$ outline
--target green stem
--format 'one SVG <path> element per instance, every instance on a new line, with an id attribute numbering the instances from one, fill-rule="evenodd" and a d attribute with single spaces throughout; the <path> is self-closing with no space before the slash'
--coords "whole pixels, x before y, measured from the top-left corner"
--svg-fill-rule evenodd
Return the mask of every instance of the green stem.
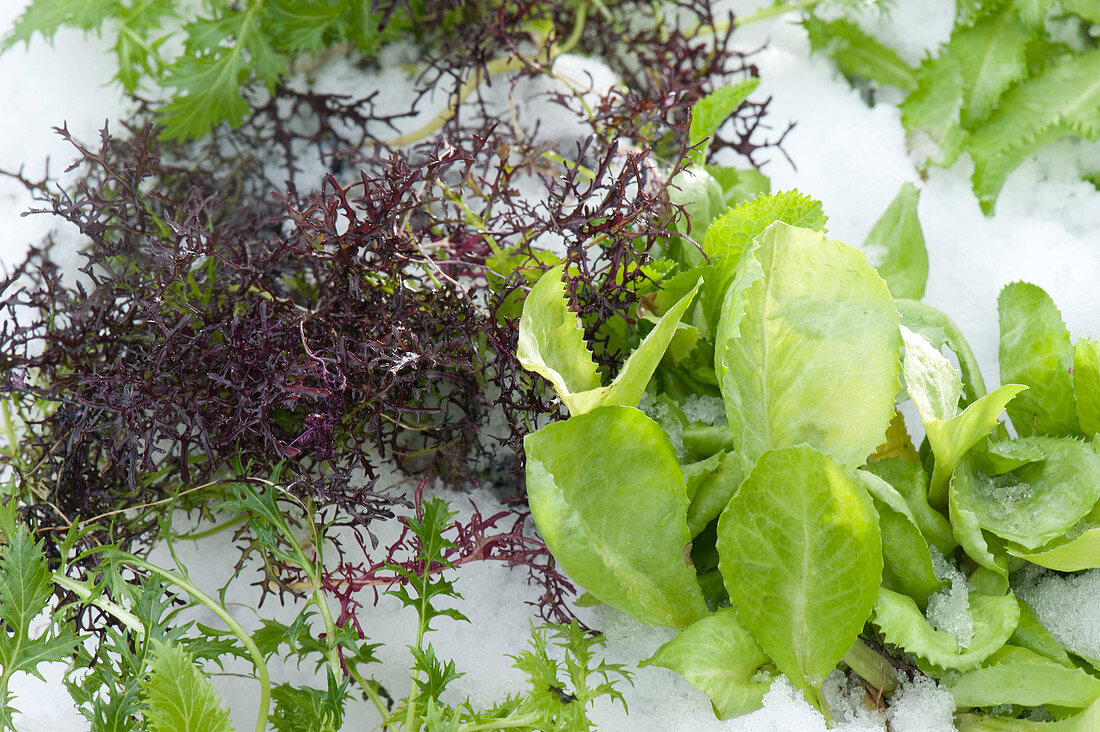
<path id="1" fill-rule="evenodd" d="M 193 601 L 198 601 L 217 616 L 244 645 L 252 658 L 261 688 L 259 711 L 257 717 L 256 732 L 265 732 L 270 708 L 270 678 L 265 658 L 256 645 L 250 633 L 218 602 L 203 592 L 186 578 L 179 574 L 155 565 L 132 555 L 121 552 L 111 553 L 118 558 L 118 561 L 143 569 L 162 578 L 188 592 Z"/>
<path id="2" fill-rule="evenodd" d="M 494 730 L 513 729 L 527 727 L 531 726 L 543 720 L 542 716 L 533 713 L 524 716 L 515 718 L 475 724 L 466 724 L 459 727 L 459 732 L 479 732 L 485 730 Z"/>
<path id="3" fill-rule="evenodd" d="M 861 639 L 857 639 L 842 660 L 850 669 L 877 689 L 885 696 L 891 695 L 896 689 L 899 683 L 892 668 L 881 654 L 871 648 Z"/>
<path id="4" fill-rule="evenodd" d="M 741 27 L 784 15 L 791 12 L 811 10 L 823 0 L 795 0 L 791 2 L 776 2 L 769 6 L 760 9 L 746 16 L 733 18 L 733 27 Z M 723 21 L 710 26 L 697 28 L 688 35 L 692 37 L 704 37 L 708 35 L 715 35 L 727 32 L 730 27 L 730 21 Z"/>
<path id="5" fill-rule="evenodd" d="M 205 530 L 186 534 L 173 533 L 172 539 L 191 540 L 195 541 L 215 535 L 247 521 L 249 517 L 247 513 L 242 513 L 234 518 Z"/>
<path id="6" fill-rule="evenodd" d="M 80 582 L 58 572 L 53 572 L 50 579 L 57 585 L 74 593 L 85 603 L 93 605 L 114 617 L 133 632 L 144 638 L 146 631 L 145 626 L 137 616 L 116 603 L 103 596 L 95 596 L 91 588 Z"/>
<path id="7" fill-rule="evenodd" d="M 588 3 L 582 1 L 574 17 L 574 23 L 570 35 L 559 48 L 560 53 L 568 53 L 576 46 L 583 34 L 588 10 Z"/>

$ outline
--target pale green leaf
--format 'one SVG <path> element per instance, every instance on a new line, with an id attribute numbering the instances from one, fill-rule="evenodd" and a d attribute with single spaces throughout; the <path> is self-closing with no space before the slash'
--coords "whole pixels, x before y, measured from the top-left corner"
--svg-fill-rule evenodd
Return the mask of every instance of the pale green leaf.
<path id="1" fill-rule="evenodd" d="M 903 324 L 900 328 L 904 348 L 902 363 L 902 370 L 907 391 L 917 407 L 923 422 L 950 420 L 959 413 L 959 401 L 962 395 L 962 377 L 947 358 L 924 337 L 912 331 Z"/>
<path id="2" fill-rule="evenodd" d="M 919 300 L 924 294 L 928 273 L 928 260 L 924 237 L 917 214 L 919 190 L 910 183 L 904 183 L 897 195 L 873 227 L 864 243 L 863 248 L 869 259 L 889 285 L 892 294 L 897 298 L 907 298 Z"/>
<path id="3" fill-rule="evenodd" d="M 546 378 L 565 402 L 565 395 L 577 393 L 600 387 L 601 383 L 596 366 L 584 340 L 583 328 L 575 313 L 569 309 L 564 280 L 564 267 L 558 266 L 546 272 L 533 287 L 525 300 L 519 326 L 517 357 L 523 367 Z"/>
<path id="4" fill-rule="evenodd" d="M 707 613 L 686 549 L 691 539 L 685 519 L 689 504 L 676 453 L 663 429 L 635 408 L 606 406 L 547 426 L 525 438 L 528 498 L 535 522 L 561 567 L 596 598 L 644 622 L 684 628 Z"/>
<path id="5" fill-rule="evenodd" d="M 978 459 L 966 459 L 961 463 L 951 486 L 956 501 L 973 513 L 982 529 L 1030 550 L 1036 550 L 1061 537 L 1092 511 L 1100 496 L 1100 458 L 1088 444 L 1072 438 L 1055 438 L 1036 436 L 1018 440 L 1041 449 L 1044 458 L 1002 474 L 988 475 L 982 471 Z"/>
<path id="6" fill-rule="evenodd" d="M 883 44 L 854 23 L 845 19 L 825 21 L 809 14 L 802 22 L 807 31 L 812 51 L 823 53 L 830 57 L 845 76 L 862 78 L 908 91 L 916 86 L 916 73 L 894 50 Z"/>
<path id="7" fill-rule="evenodd" d="M 1008 718 L 981 714 L 958 714 L 955 719 L 957 732 L 1094 732 L 1100 728 L 1100 701 L 1096 701 L 1082 712 L 1058 721 L 1040 722 L 1029 719 Z"/>
<path id="8" fill-rule="evenodd" d="M 864 487 L 834 459 L 807 445 L 764 452 L 718 521 L 717 538 L 720 571 L 739 620 L 779 668 L 820 709 L 820 684 L 852 645 L 863 628 L 875 600 L 882 573 L 881 540 L 875 511 Z"/>
<path id="9" fill-rule="evenodd" d="M 927 541 L 938 549 L 942 555 L 949 556 L 958 545 L 952 533 L 952 526 L 945 516 L 930 506 L 927 500 L 929 476 L 919 464 L 909 462 L 901 458 L 889 458 L 868 465 L 864 469 L 886 481 L 903 496 L 916 524 Z"/>
<path id="10" fill-rule="evenodd" d="M 932 343 L 935 348 L 940 348 L 945 345 L 955 353 L 958 359 L 963 378 L 964 400 L 969 403 L 974 401 L 987 392 L 976 358 L 956 324 L 943 312 L 926 303 L 908 299 L 900 299 L 896 301 L 904 326 L 920 334 Z"/>
<path id="11" fill-rule="evenodd" d="M 1018 282 L 1005 286 L 998 299 L 1000 326 L 999 362 L 1002 383 L 1016 383 L 1028 385 L 1029 391 L 1021 395 L 1008 406 L 1008 414 L 1019 435 L 1075 435 L 1080 432 L 1072 376 L 1074 352 L 1069 333 L 1055 304 L 1041 288 L 1028 283 Z"/>
<path id="12" fill-rule="evenodd" d="M 685 237 L 676 237 L 669 243 L 669 255 L 685 269 L 703 264 L 704 257 L 699 245 L 712 220 L 724 209 L 724 196 L 721 186 L 702 165 L 693 165 L 679 172 L 669 183 L 668 194 L 671 202 L 683 207 L 686 219 L 676 225 Z M 694 242 L 686 239 L 690 235 Z"/>
<path id="13" fill-rule="evenodd" d="M 690 683 L 708 695 L 719 719 L 727 719 L 745 714 L 760 708 L 763 697 L 770 687 L 771 679 L 759 677 L 760 667 L 769 661 L 754 639 L 738 622 L 733 608 L 727 607 L 692 624 L 673 639 L 661 646 L 653 656 L 639 664 L 661 666 L 678 672 Z"/>
<path id="14" fill-rule="evenodd" d="M 969 594 L 969 608 L 973 622 L 973 637 L 967 648 L 960 648 L 957 640 L 949 634 L 934 629 L 910 597 L 882 588 L 874 607 L 873 622 L 881 631 L 885 640 L 917 656 L 937 668 L 966 671 L 977 667 L 1006 643 L 1016 626 L 1020 615 L 1019 605 L 1012 594 L 996 597 L 975 593 Z"/>
<path id="15" fill-rule="evenodd" d="M 771 195 L 760 195 L 747 202 L 729 209 L 715 219 L 707 230 L 703 243 L 704 250 L 711 262 L 711 268 L 705 280 L 700 297 L 700 304 L 709 327 L 714 330 L 721 316 L 723 300 L 736 274 L 744 250 L 771 225 L 777 222 L 824 232 L 827 219 L 819 202 L 796 191 L 787 191 Z"/>
<path id="16" fill-rule="evenodd" d="M 706 165 L 706 169 L 721 187 L 723 194 L 723 206 L 733 206 L 751 200 L 759 195 L 767 194 L 770 190 L 770 179 L 755 168 L 741 169 L 715 165 Z"/>
<path id="17" fill-rule="evenodd" d="M 987 707 L 1002 704 L 1012 704 L 1024 706 L 1036 706 L 1051 704 L 1069 708 L 1085 708 L 1100 696 L 1100 680 L 1079 668 L 1060 664 L 1044 656 L 1027 649 L 1006 645 L 986 660 L 982 667 L 967 672 L 949 681 L 947 687 L 955 698 L 956 704 L 962 707 Z"/>
<path id="18" fill-rule="evenodd" d="M 933 506 L 942 507 L 947 494 L 948 482 L 958 463 L 968 451 L 988 436 L 998 423 L 999 416 L 1017 395 L 1025 391 L 1026 387 L 1016 384 L 1005 384 L 967 407 L 962 413 L 946 421 L 928 420 L 924 422 L 927 436 L 936 459 L 929 491 L 929 501 Z"/>
<path id="19" fill-rule="evenodd" d="M 934 569 L 928 543 L 923 536 L 912 511 L 902 495 L 886 481 L 870 472 L 857 469 L 856 473 L 872 498 L 878 515 L 883 549 L 882 553 L 884 562 L 883 581 L 886 586 L 913 597 L 921 608 L 926 606 L 929 597 L 943 586 Z"/>
<path id="20" fill-rule="evenodd" d="M 709 143 L 699 144 L 712 137 L 717 131 L 759 85 L 759 78 L 748 78 L 731 85 L 720 87 L 696 102 L 691 111 L 692 115 L 688 135 L 688 146 L 700 145 L 690 154 L 696 164 L 704 164 L 708 156 Z"/>
<path id="21" fill-rule="evenodd" d="M 1081 338 L 1074 347 L 1072 385 L 1081 432 L 1091 440 L 1100 429 L 1100 341 Z"/>
<path id="22" fill-rule="evenodd" d="M 232 732 L 227 712 L 222 708 L 211 683 L 195 665 L 190 654 L 178 646 L 163 643 L 153 639 L 154 652 L 149 679 L 142 682 L 142 699 L 145 707 L 144 715 L 149 732 Z"/>
<path id="23" fill-rule="evenodd" d="M 743 475 L 735 455 L 730 453 L 722 453 L 716 468 L 700 480 L 697 490 L 691 499 L 687 519 L 691 535 L 696 536 L 723 511 L 731 498 L 735 495 L 743 480 Z"/>
<path id="24" fill-rule="evenodd" d="M 1006 548 L 1008 553 L 1037 565 L 1061 572 L 1075 572 L 1100 567 L 1100 528 L 1091 528 L 1066 542 L 1043 548 L 1038 551 L 1030 552 L 1016 548 L 1010 545 Z"/>
<path id="25" fill-rule="evenodd" d="M 899 387 L 899 315 L 885 282 L 868 264 L 861 252 L 815 232 L 779 223 L 771 225 L 745 257 L 750 272 L 758 267 L 761 273 L 744 292 L 743 306 L 727 298 L 723 308 L 743 309 L 737 326 L 727 341 L 717 343 L 726 371 L 720 382 L 730 427 L 745 473 L 764 450 L 810 443 L 851 469 L 862 464 L 880 443 L 894 414 L 894 396 Z"/>
<path id="26" fill-rule="evenodd" d="M 572 415 L 582 413 L 601 405 L 614 406 L 637 406 L 654 372 L 668 349 L 684 315 L 702 284 L 701 280 L 672 307 L 662 315 L 655 326 L 625 362 L 622 368 L 611 384 L 571 395 L 569 399 L 563 398 Z"/>

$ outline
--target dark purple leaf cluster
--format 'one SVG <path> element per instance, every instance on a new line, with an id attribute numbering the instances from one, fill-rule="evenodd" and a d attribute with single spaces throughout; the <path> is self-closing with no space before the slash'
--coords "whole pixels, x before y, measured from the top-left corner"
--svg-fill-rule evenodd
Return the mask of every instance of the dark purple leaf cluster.
<path id="1" fill-rule="evenodd" d="M 455 483 L 485 478 L 519 495 L 519 481 L 502 478 L 517 463 L 523 434 L 559 413 L 559 404 L 516 360 L 516 325 L 524 292 L 542 271 L 564 257 L 576 267 L 569 289 L 600 363 L 609 370 L 624 359 L 635 293 L 645 280 L 643 265 L 666 239 L 680 211 L 667 200 L 666 181 L 687 162 L 684 148 L 690 105 L 719 80 L 756 72 L 742 56 L 728 50 L 728 34 L 701 41 L 684 30 L 716 24 L 705 0 L 689 0 L 671 25 L 648 3 L 608 3 L 609 13 L 590 13 L 577 47 L 602 56 L 629 82 L 577 118 L 588 130 L 564 149 L 517 125 L 502 123 L 483 99 L 411 150 L 389 149 L 380 138 L 403 117 L 377 114 L 374 95 L 359 99 L 280 87 L 238 130 L 221 129 L 202 141 L 167 148 L 141 112 L 122 138 L 103 133 L 95 147 L 73 140 L 80 177 L 70 189 L 19 176 L 50 212 L 75 225 L 89 241 L 76 279 L 64 275 L 46 245 L 0 283 L 0 391 L 26 416 L 47 405 L 27 426 L 17 468 L 34 497 L 26 510 L 36 528 L 48 530 L 109 513 L 109 539 L 127 545 L 157 527 L 158 501 L 247 465 L 253 476 L 281 473 L 297 493 L 364 537 L 373 521 L 393 518 L 402 495 L 390 490 L 382 465 Z M 451 79 L 456 90 L 498 58 L 525 59 L 521 76 L 541 73 L 550 47 L 531 49 L 530 20 L 550 20 L 560 40 L 575 26 L 576 2 L 502 2 L 432 53 L 422 88 Z M 545 590 L 540 612 L 561 621 L 568 585 L 518 512 L 476 512 L 469 523 L 455 525 L 455 564 L 488 558 L 524 566 Z M 340 563 L 330 588 L 351 612 L 355 592 L 376 584 L 381 566 L 404 551 L 399 541 L 380 562 Z M 735 149 L 752 162 L 763 147 L 762 104 L 738 110 Z M 574 96 L 558 93 L 563 113 L 578 114 Z M 176 505 L 200 507 L 207 496 L 199 491 Z"/>

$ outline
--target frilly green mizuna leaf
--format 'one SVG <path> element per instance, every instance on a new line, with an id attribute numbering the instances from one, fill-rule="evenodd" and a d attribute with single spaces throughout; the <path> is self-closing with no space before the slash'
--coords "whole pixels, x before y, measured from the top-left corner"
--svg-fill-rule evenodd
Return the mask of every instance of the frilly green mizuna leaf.
<path id="1" fill-rule="evenodd" d="M 549 548 L 566 572 L 598 599 L 644 622 L 682 628 L 706 616 L 706 607 L 685 547 L 692 541 L 685 521 L 689 503 L 676 453 L 663 430 L 638 409 L 610 405 L 546 426 L 525 438 L 528 496 L 532 515 Z"/>
<path id="2" fill-rule="evenodd" d="M 726 607 L 696 622 L 659 648 L 653 656 L 639 664 L 661 666 L 678 672 L 690 683 L 706 693 L 720 719 L 728 719 L 759 709 L 764 695 L 770 687 L 771 678 L 761 679 L 757 675 L 768 659 L 752 636 L 738 622 L 733 608 Z"/>
<path id="3" fill-rule="evenodd" d="M 894 396 L 899 388 L 900 317 L 886 283 L 867 263 L 862 252 L 812 231 L 777 223 L 766 229 L 743 259 L 742 268 L 726 296 L 716 344 L 716 360 L 720 358 L 725 369 L 719 378 L 728 419 L 743 470 L 747 473 L 764 450 L 811 443 L 849 469 L 860 466 L 878 446 L 894 414 Z"/>
<path id="4" fill-rule="evenodd" d="M 785 675 L 825 714 L 819 692 L 823 680 L 847 652 L 863 628 L 877 595 L 883 564 L 878 519 L 867 492 L 859 482 L 832 458 L 806 445 L 764 452 L 719 519 L 717 534 L 720 571 L 738 619 Z"/>

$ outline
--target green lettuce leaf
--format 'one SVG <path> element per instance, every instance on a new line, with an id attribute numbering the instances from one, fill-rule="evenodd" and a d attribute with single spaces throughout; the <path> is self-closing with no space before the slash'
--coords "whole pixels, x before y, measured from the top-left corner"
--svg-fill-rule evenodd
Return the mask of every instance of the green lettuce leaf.
<path id="1" fill-rule="evenodd" d="M 861 465 L 878 446 L 894 414 L 894 396 L 899 387 L 899 315 L 885 282 L 866 262 L 862 253 L 813 231 L 777 223 L 768 228 L 748 254 L 725 302 L 715 354 L 723 352 L 724 374 L 719 377 L 727 415 L 743 470 L 748 473 L 758 456 L 766 450 L 807 443 L 816 446 L 850 469 Z"/>
<path id="2" fill-rule="evenodd" d="M 770 687 L 771 679 L 760 675 L 761 667 L 769 661 L 752 636 L 738 622 L 733 608 L 727 607 L 692 624 L 670 641 L 661 646 L 653 656 L 639 664 L 661 666 L 678 672 L 690 683 L 707 694 L 713 704 L 716 715 L 721 719 L 727 719 L 751 712 L 761 707 L 763 697 Z"/>
<path id="3" fill-rule="evenodd" d="M 1082 338 L 1075 344 L 1073 360 L 1073 390 L 1079 423 L 1082 433 L 1091 440 L 1100 429 L 1100 341 Z"/>
<path id="4" fill-rule="evenodd" d="M 196 666 L 189 653 L 175 645 L 162 643 L 153 638 L 154 654 L 149 678 L 142 683 L 142 697 L 145 706 L 144 716 L 150 732 L 232 732 L 228 714 L 221 706 L 211 683 Z"/>
<path id="5" fill-rule="evenodd" d="M 706 615 L 706 608 L 691 564 L 685 560 L 690 539 L 686 519 L 689 502 L 675 451 L 663 430 L 639 410 L 620 406 L 607 406 L 546 426 L 525 438 L 528 496 L 532 515 L 547 544 L 564 570 L 598 599 L 644 622 L 683 628 Z"/>
<path id="6" fill-rule="evenodd" d="M 910 183 L 905 183 L 889 206 L 875 224 L 865 240 L 863 248 L 881 276 L 885 279 L 894 297 L 918 300 L 924 295 L 928 272 L 928 260 L 924 237 L 917 214 L 919 190 Z"/>
<path id="7" fill-rule="evenodd" d="M 934 629 L 911 597 L 883 588 L 874 606 L 873 622 L 881 631 L 886 641 L 916 655 L 937 669 L 965 671 L 976 668 L 1006 643 L 1016 627 L 1020 614 L 1019 605 L 1013 595 L 994 597 L 972 592 L 969 596 L 969 607 L 973 622 L 973 637 L 967 648 L 960 648 L 957 640 L 947 633 Z"/>
<path id="8" fill-rule="evenodd" d="M 1085 708 L 1100 696 L 1100 680 L 1077 667 L 1060 664 L 1044 656 L 1024 648 L 1006 645 L 986 660 L 982 667 L 964 673 L 948 682 L 947 687 L 955 698 L 956 704 L 962 707 L 991 706 L 1002 704 L 1033 706 L 1051 704 L 1069 708 Z"/>
<path id="9" fill-rule="evenodd" d="M 709 140 L 759 85 L 759 78 L 749 78 L 728 86 L 721 87 L 702 98 L 692 108 L 692 115 L 688 135 L 688 145 L 696 148 L 690 153 L 695 164 L 701 165 L 706 162 L 710 145 Z"/>
<path id="10" fill-rule="evenodd" d="M 875 600 L 882 574 L 881 538 L 874 509 L 864 487 L 832 458 L 812 448 L 803 446 L 765 451 L 719 519 L 717 533 L 720 572 L 738 618 L 780 670 L 821 710 L 819 691 L 825 677 L 843 657 L 862 630 Z"/>
<path id="11" fill-rule="evenodd" d="M 1009 416 L 1019 435 L 1075 435 L 1080 432 L 1072 376 L 1074 352 L 1069 333 L 1055 304 L 1043 289 L 1031 284 L 1019 282 L 1005 286 L 998 299 L 1000 326 L 999 362 L 1002 383 L 1019 383 L 1029 386 L 1029 391 L 1018 398 L 1008 407 Z"/>

